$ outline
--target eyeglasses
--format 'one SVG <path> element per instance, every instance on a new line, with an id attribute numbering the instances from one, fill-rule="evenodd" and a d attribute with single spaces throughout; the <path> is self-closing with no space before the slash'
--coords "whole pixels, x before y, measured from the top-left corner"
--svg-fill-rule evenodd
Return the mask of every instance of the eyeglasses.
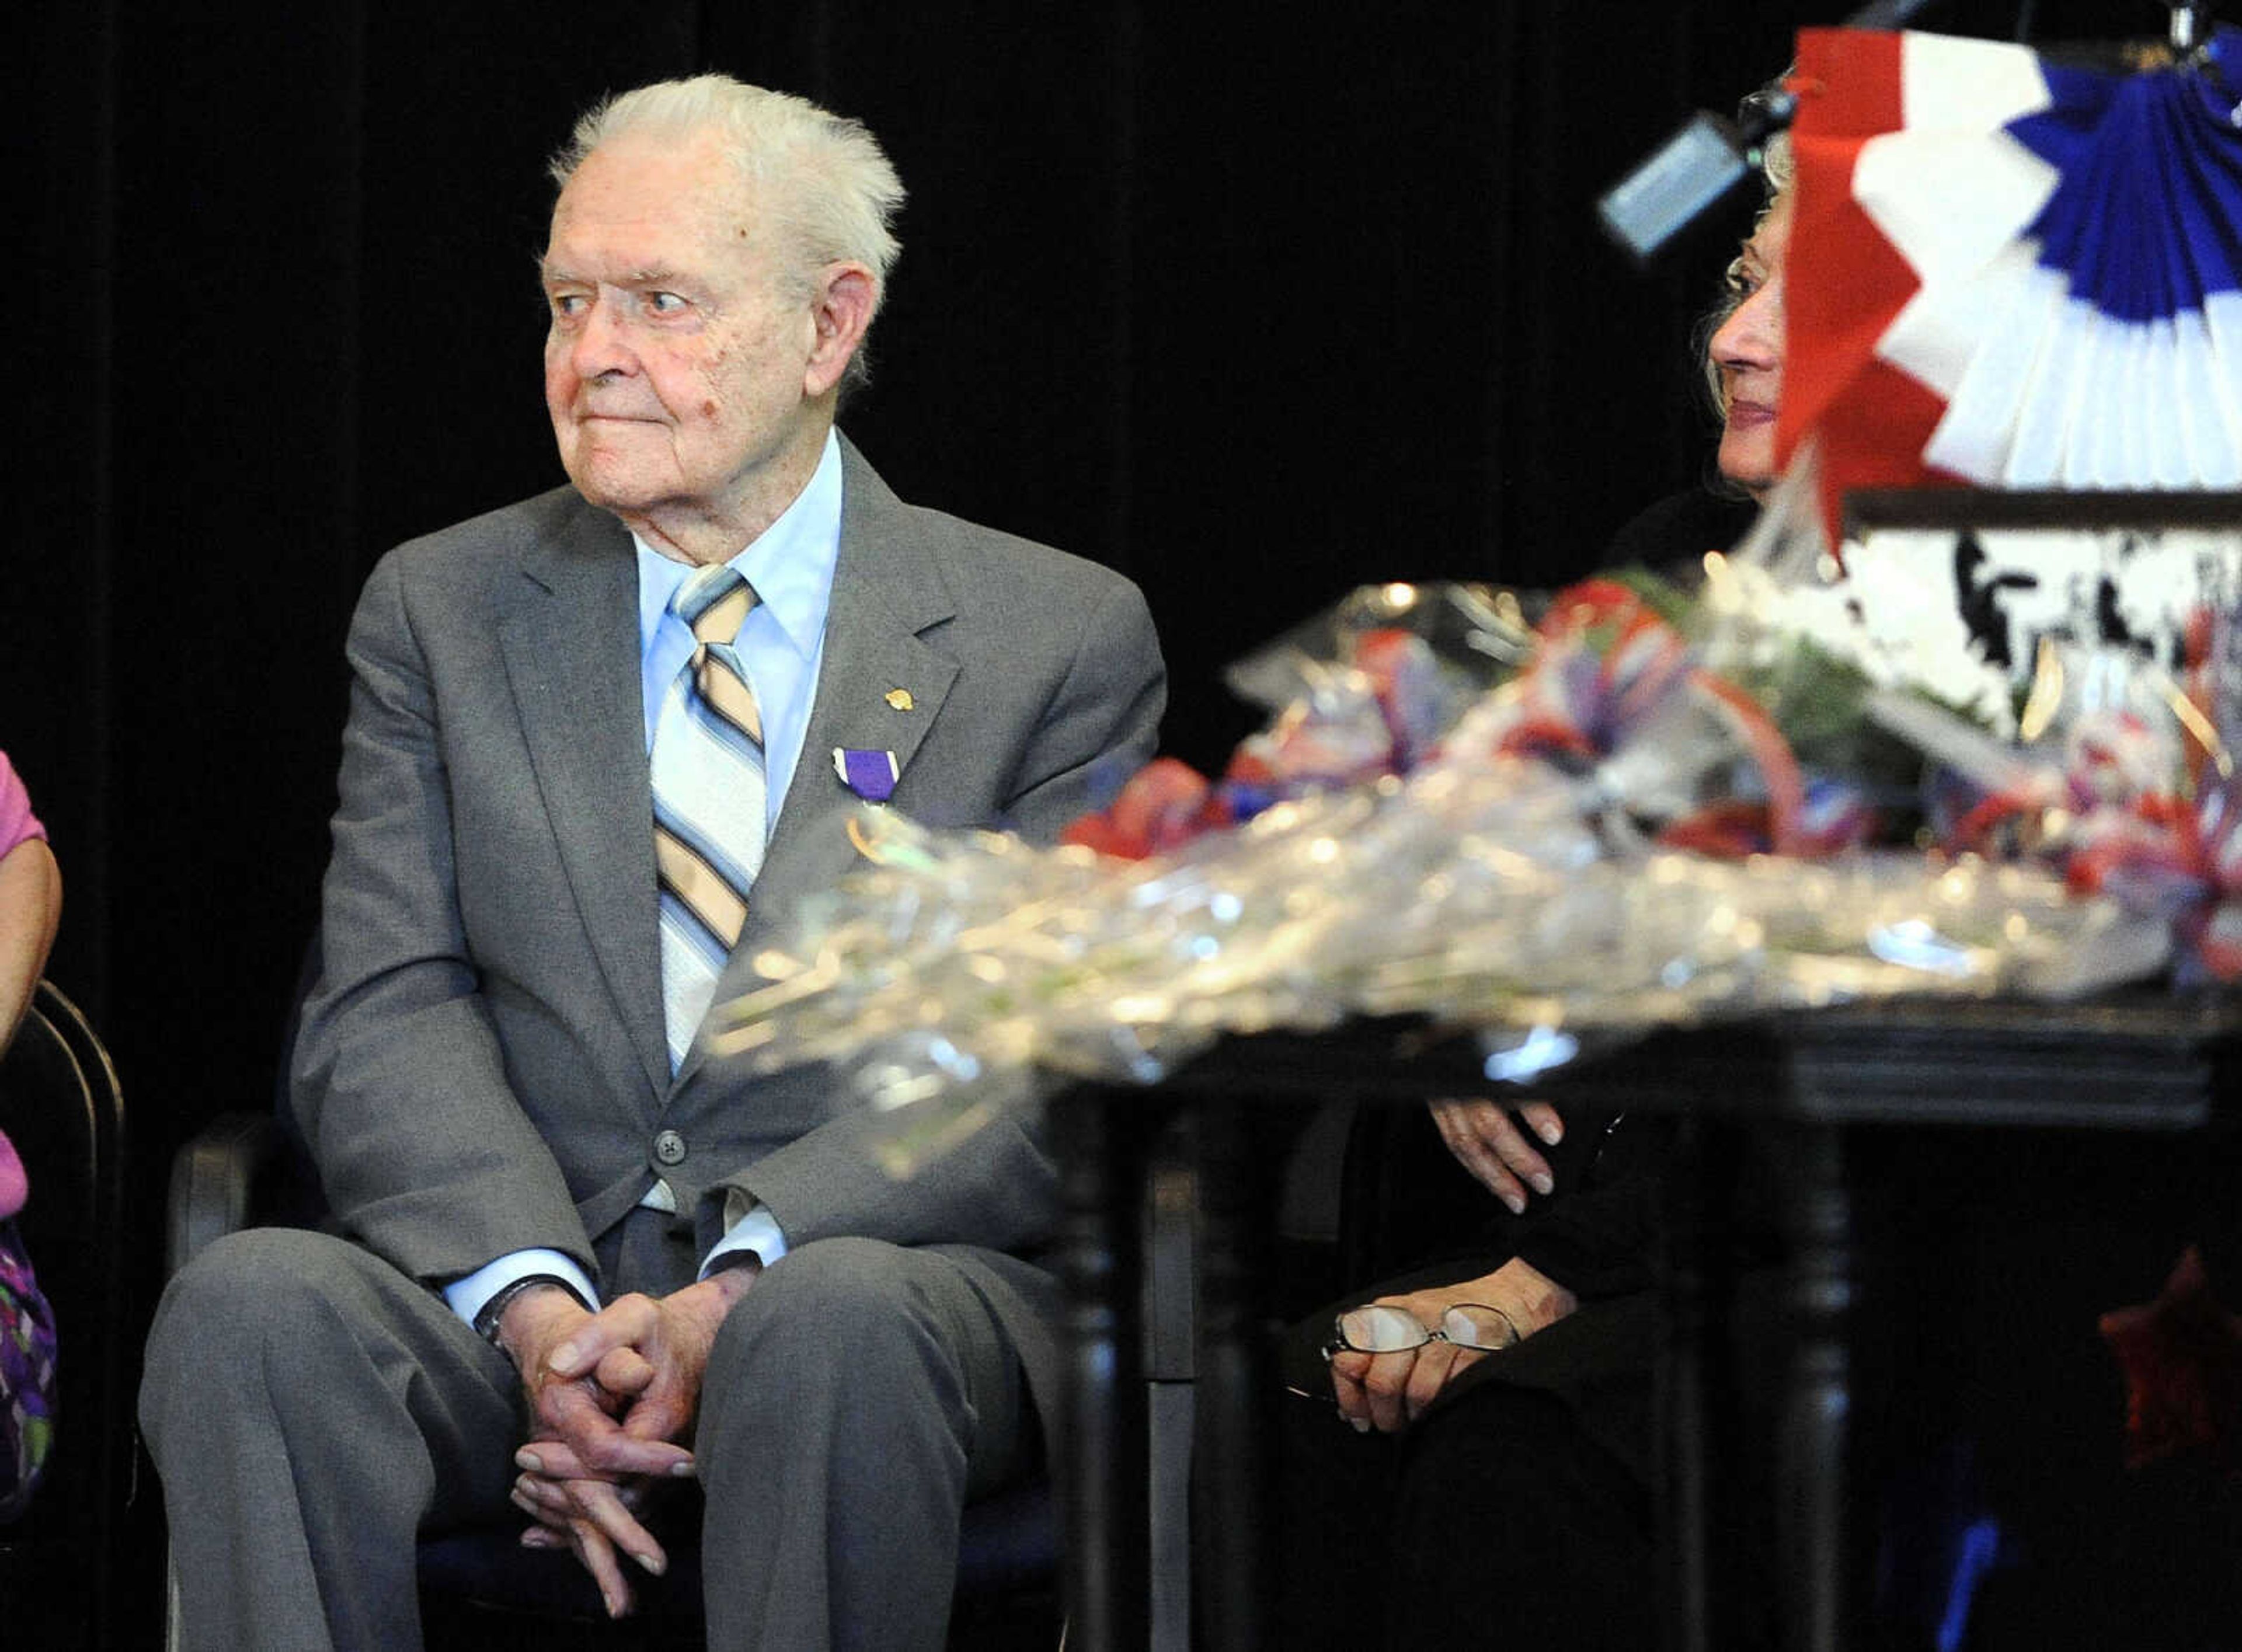
<path id="1" fill-rule="evenodd" d="M 1342 1349 L 1371 1353 L 1404 1352 L 1440 1340 L 1470 1351 L 1495 1352 L 1514 1346 L 1522 1339 L 1509 1314 L 1499 1308 L 1481 1304 L 1460 1304 L 1446 1310 L 1437 1327 L 1428 1327 L 1405 1309 L 1387 1304 L 1367 1304 L 1339 1314 L 1333 1323 L 1333 1340 L 1323 1349 L 1326 1358 Z"/>

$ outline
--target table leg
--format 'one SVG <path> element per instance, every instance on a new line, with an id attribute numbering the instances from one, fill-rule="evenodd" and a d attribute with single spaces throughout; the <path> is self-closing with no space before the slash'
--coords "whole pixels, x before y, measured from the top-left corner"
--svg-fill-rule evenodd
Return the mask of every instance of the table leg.
<path id="1" fill-rule="evenodd" d="M 1068 1090 L 1050 1104 L 1051 1136 L 1060 1169 L 1062 1205 L 1058 1263 L 1066 1303 L 1064 1328 L 1068 1420 L 1058 1470 L 1065 1520 L 1064 1581 L 1070 1652 L 1143 1652 L 1147 1636 L 1147 1421 L 1140 1320 L 1140 1262 L 1136 1225 L 1151 1108 L 1141 1091 L 1115 1093 L 1086 1085 Z"/>
<path id="2" fill-rule="evenodd" d="M 1661 1597 L 1660 1645 L 1668 1652 L 1709 1652 L 1710 1591 L 1708 1534 L 1712 1500 L 1707 1418 L 1707 1373 L 1709 1362 L 1703 1132 L 1699 1121 L 1690 1118 L 1676 1125 L 1675 1172 L 1669 1180 L 1668 1225 L 1662 1256 L 1666 1333 L 1659 1389 L 1666 1484 L 1661 1529 Z"/>
<path id="3" fill-rule="evenodd" d="M 1200 1414 L 1198 1514 L 1209 1540 L 1194 1546 L 1205 1562 L 1202 1643 L 1230 1652 L 1254 1652 L 1264 1644 L 1262 1610 L 1270 1575 L 1265 1528 L 1265 1490 L 1271 1481 L 1270 1414 L 1280 1399 L 1261 1321 L 1268 1217 L 1265 1146 L 1259 1138 L 1269 1122 L 1241 1100 L 1200 1109 L 1191 1120 L 1199 1191 L 1198 1316 Z"/>
<path id="4" fill-rule="evenodd" d="M 1843 1515 L 1850 1391 L 1848 1322 L 1853 1294 L 1851 1202 L 1844 1178 L 1842 1131 L 1836 1124 L 1802 1124 L 1791 1131 L 1785 1186 L 1791 1259 L 1788 1291 L 1793 1335 L 1777 1468 L 1785 1646 L 1796 1652 L 1837 1652 L 1843 1642 L 1849 1568 Z"/>

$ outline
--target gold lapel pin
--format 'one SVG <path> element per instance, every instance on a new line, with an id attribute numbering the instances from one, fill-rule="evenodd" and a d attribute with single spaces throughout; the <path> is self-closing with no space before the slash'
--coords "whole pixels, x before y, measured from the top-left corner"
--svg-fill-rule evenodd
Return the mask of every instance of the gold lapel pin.
<path id="1" fill-rule="evenodd" d="M 908 712 L 915 708 L 915 701 L 910 691 L 897 687 L 888 691 L 883 697 L 887 704 L 893 709 L 899 712 Z"/>

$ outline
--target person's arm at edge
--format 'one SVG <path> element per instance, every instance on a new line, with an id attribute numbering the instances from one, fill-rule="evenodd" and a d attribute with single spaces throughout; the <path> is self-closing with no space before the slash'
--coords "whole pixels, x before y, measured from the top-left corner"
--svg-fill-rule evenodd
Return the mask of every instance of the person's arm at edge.
<path id="1" fill-rule="evenodd" d="M 37 837 L 25 838 L 0 858 L 0 1051 L 7 1048 L 32 998 L 57 931 L 63 897 L 59 868 L 46 842 Z"/>

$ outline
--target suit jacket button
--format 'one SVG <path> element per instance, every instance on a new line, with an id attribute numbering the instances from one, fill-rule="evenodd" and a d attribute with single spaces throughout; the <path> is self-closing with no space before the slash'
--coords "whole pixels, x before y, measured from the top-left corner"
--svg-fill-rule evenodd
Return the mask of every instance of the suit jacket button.
<path id="1" fill-rule="evenodd" d="M 659 1163 L 666 1166 L 674 1166 L 682 1163 L 688 1156 L 688 1148 L 684 1138 L 675 1131 L 665 1129 L 655 1137 L 653 1145 L 654 1157 Z"/>

